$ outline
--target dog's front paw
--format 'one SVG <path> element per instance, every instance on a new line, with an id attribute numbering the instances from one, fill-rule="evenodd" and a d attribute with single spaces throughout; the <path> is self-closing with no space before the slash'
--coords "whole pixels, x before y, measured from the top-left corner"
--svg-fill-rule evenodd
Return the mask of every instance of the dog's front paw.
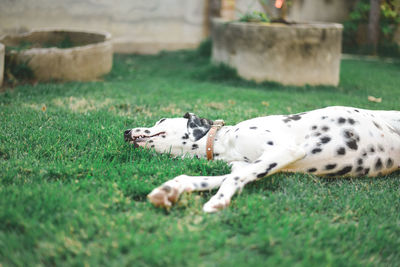
<path id="1" fill-rule="evenodd" d="M 164 185 L 155 189 L 147 196 L 149 200 L 153 205 L 157 207 L 170 208 L 174 202 L 175 203 L 178 200 L 179 196 L 179 190 L 169 185 Z"/>
<path id="2" fill-rule="evenodd" d="M 224 198 L 221 194 L 217 197 L 215 196 L 210 199 L 205 205 L 204 203 L 203 210 L 204 212 L 211 213 L 217 212 L 229 206 L 230 203 L 230 199 Z"/>

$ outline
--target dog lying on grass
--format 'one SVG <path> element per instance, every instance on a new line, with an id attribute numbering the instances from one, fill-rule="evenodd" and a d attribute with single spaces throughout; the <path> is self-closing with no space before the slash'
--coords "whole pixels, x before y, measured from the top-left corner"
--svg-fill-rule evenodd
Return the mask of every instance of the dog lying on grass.
<path id="1" fill-rule="evenodd" d="M 152 128 L 136 128 L 125 131 L 124 139 L 137 147 L 152 148 L 161 153 L 170 153 L 177 156 L 186 155 L 226 161 L 232 166 L 232 173 L 220 176 L 193 176 L 181 175 L 166 182 L 148 195 L 150 202 L 157 206 L 168 208 L 175 203 L 183 192 L 201 191 L 219 188 L 218 192 L 202 207 L 205 212 L 215 212 L 228 206 L 233 195 L 250 182 L 278 172 L 301 172 L 330 177 L 375 176 L 387 174 L 398 169 L 400 162 L 400 111 L 376 111 L 347 107 L 335 106 L 292 115 L 275 115 L 250 119 L 233 126 L 224 126 L 222 121 L 216 121 L 200 118 L 191 113 L 185 114 L 183 118 L 161 119 Z"/>

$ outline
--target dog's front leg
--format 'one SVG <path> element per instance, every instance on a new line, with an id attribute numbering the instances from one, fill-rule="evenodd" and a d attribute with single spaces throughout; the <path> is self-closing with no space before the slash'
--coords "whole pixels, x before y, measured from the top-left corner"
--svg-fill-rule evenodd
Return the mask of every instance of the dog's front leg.
<path id="1" fill-rule="evenodd" d="M 270 175 L 277 172 L 288 165 L 304 157 L 306 152 L 301 148 L 296 146 L 286 147 L 278 146 L 273 149 L 265 150 L 261 157 L 252 163 L 240 169 L 236 169 L 226 177 L 217 193 L 202 207 L 205 212 L 215 212 L 224 208 L 229 205 L 232 197 L 237 191 L 242 189 L 246 184 L 260 178 Z"/>
<path id="2" fill-rule="evenodd" d="M 167 208 L 171 207 L 173 203 L 175 203 L 183 192 L 200 191 L 211 190 L 219 187 L 227 176 L 226 175 L 220 176 L 193 176 L 181 175 L 166 182 L 162 185 L 154 189 L 148 196 L 149 201 L 156 206 Z"/>

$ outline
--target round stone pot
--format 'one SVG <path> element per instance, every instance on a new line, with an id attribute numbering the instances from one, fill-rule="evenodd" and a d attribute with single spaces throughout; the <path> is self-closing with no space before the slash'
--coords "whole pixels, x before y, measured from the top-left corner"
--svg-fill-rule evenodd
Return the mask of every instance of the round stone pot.
<path id="1" fill-rule="evenodd" d="M 5 49 L 4 45 L 0 43 L 0 87 L 2 86 L 4 74 L 4 61 L 5 53 Z"/>
<path id="2" fill-rule="evenodd" d="M 0 39 L 1 43 L 5 44 L 6 48 L 6 64 L 5 68 L 7 68 L 7 62 L 13 62 L 13 64 L 26 64 L 32 71 L 35 79 L 39 81 L 48 81 L 52 80 L 65 81 L 82 81 L 93 80 L 109 72 L 112 67 L 112 59 L 113 53 L 112 44 L 110 40 L 111 36 L 109 33 L 91 32 L 47 29 L 45 30 L 36 30 L 26 33 L 15 35 L 7 35 Z"/>
<path id="3" fill-rule="evenodd" d="M 301 23 L 295 24 L 265 23 L 231 22 L 217 18 L 213 20 L 212 35 L 212 61 L 216 63 L 222 63 L 234 68 L 242 78 L 258 82 L 271 81 L 287 85 L 301 86 L 306 85 L 324 85 L 337 86 L 339 82 L 339 76 L 341 52 L 342 25 L 331 23 Z"/>

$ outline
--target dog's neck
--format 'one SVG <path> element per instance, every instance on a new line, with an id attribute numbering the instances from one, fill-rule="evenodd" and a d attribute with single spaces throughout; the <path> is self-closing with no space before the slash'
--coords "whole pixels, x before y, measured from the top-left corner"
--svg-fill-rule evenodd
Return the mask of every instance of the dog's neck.
<path id="1" fill-rule="evenodd" d="M 221 159 L 225 160 L 227 155 L 225 155 L 227 152 L 227 146 L 229 135 L 229 131 L 232 126 L 224 126 L 218 130 L 215 134 L 214 139 L 213 152 L 213 159 L 216 160 Z M 193 157 L 206 158 L 207 158 L 207 141 L 208 135 L 205 136 L 191 145 L 197 145 L 199 149 L 191 150 L 190 153 Z"/>

